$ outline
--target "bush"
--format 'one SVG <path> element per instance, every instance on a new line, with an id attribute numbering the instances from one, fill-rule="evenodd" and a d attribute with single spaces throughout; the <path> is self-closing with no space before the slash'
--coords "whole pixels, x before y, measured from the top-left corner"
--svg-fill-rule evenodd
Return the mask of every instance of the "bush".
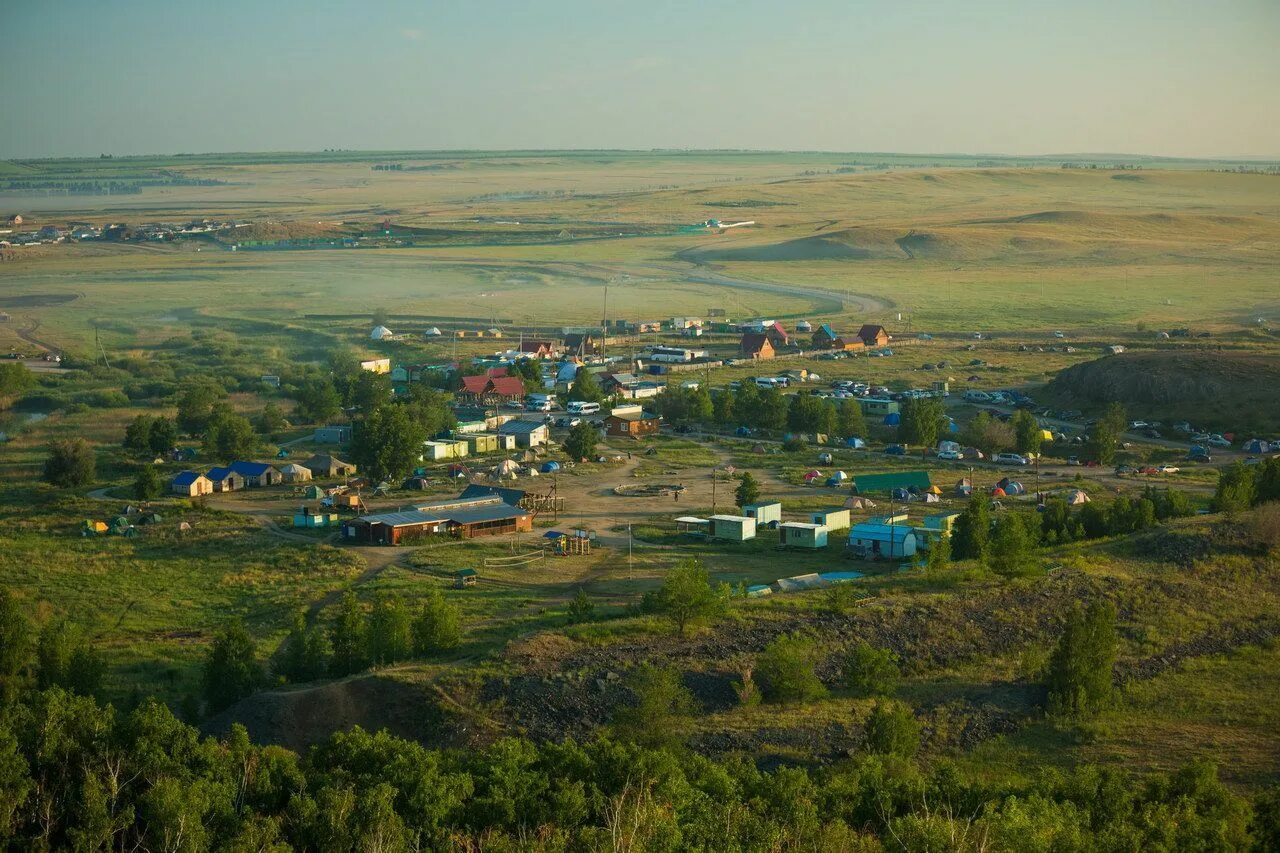
<path id="1" fill-rule="evenodd" d="M 82 487 L 92 482 L 96 475 L 96 458 L 92 447 L 83 439 L 76 439 L 55 441 L 50 446 L 50 453 L 44 464 L 43 476 L 46 482 L 62 488 Z"/>
<path id="2" fill-rule="evenodd" d="M 462 637 L 461 618 L 457 607 L 446 601 L 439 589 L 433 589 L 429 594 L 418 617 L 413 624 L 414 649 L 417 654 L 428 655 L 456 648 L 461 642 Z"/>
<path id="3" fill-rule="evenodd" d="M 817 699 L 826 695 L 827 690 L 815 673 L 820 654 L 814 640 L 796 634 L 779 636 L 765 648 L 757 663 L 756 670 L 763 680 L 764 696 L 772 702 L 783 703 L 798 703 Z"/>
<path id="4" fill-rule="evenodd" d="M 630 673 L 625 683 L 635 697 L 635 703 L 618 707 L 614 712 L 613 727 L 620 738 L 651 748 L 675 746 L 687 733 L 694 708 L 693 696 L 683 684 L 678 670 L 644 663 Z"/>
<path id="5" fill-rule="evenodd" d="M 793 436 L 785 440 L 782 445 L 782 449 L 787 452 L 803 452 L 808 446 L 806 442 L 801 438 Z"/>
<path id="6" fill-rule="evenodd" d="M 867 696 L 892 694 L 896 687 L 900 675 L 897 655 L 890 650 L 873 647 L 864 641 L 856 644 L 850 649 L 845 659 L 843 669 L 845 683 L 848 688 L 861 695 Z"/>
<path id="7" fill-rule="evenodd" d="M 907 707 L 898 703 L 879 702 L 873 709 L 866 725 L 866 734 L 868 749 L 874 753 L 907 758 L 913 756 L 920 748 L 920 725 Z"/>
<path id="8" fill-rule="evenodd" d="M 1099 601 L 1090 605 L 1086 612 L 1076 605 L 1069 615 L 1062 636 L 1050 657 L 1046 680 L 1050 712 L 1075 717 L 1089 716 L 1110 704 L 1113 694 L 1113 669 L 1117 651 L 1116 612 L 1111 602 Z"/>

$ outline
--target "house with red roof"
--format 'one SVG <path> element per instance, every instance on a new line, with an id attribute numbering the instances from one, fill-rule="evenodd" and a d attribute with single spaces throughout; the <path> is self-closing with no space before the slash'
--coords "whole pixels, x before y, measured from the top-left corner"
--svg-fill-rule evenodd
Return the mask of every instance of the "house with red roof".
<path id="1" fill-rule="evenodd" d="M 462 401 L 478 405 L 497 405 L 507 401 L 523 399 L 525 393 L 523 382 L 520 377 L 510 376 L 491 376 L 487 375 L 462 376 L 462 386 L 456 396 Z"/>

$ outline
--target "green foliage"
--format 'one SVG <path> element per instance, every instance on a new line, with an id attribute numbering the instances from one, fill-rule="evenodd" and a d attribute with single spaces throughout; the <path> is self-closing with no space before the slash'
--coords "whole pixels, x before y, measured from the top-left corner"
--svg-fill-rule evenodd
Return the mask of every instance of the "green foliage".
<path id="1" fill-rule="evenodd" d="M 1012 426 L 992 416 L 987 411 L 980 411 L 961 429 L 960 440 L 965 446 L 976 448 L 989 455 L 1003 451 L 1014 445 L 1015 439 Z"/>
<path id="2" fill-rule="evenodd" d="M 689 731 L 694 708 L 693 696 L 683 684 L 678 670 L 672 667 L 660 667 L 647 663 L 643 663 L 626 676 L 625 684 L 634 696 L 634 703 L 617 706 L 613 716 L 613 729 L 619 738 L 650 748 L 673 747 L 679 744 Z"/>
<path id="3" fill-rule="evenodd" d="M 1118 644 L 1115 607 L 1109 601 L 1095 601 L 1084 611 L 1077 604 L 1069 614 L 1063 633 L 1050 657 L 1046 675 L 1050 712 L 1072 717 L 1088 717 L 1109 706 L 1113 697 L 1113 671 Z"/>
<path id="4" fill-rule="evenodd" d="M 787 398 L 779 388 L 772 387 L 763 390 L 759 397 L 758 406 L 754 411 L 754 426 L 768 430 L 781 430 L 786 427 L 789 408 Z M 739 408 L 739 411 L 752 411 Z"/>
<path id="5" fill-rule="evenodd" d="M 95 696 L 101 687 L 102 673 L 102 663 L 97 653 L 78 630 L 64 622 L 48 622 L 41 631 L 37 648 L 37 684 L 42 689 L 59 687 L 73 693 L 86 696 Z"/>
<path id="6" fill-rule="evenodd" d="M 1243 512 L 1253 505 L 1257 496 L 1257 477 L 1254 470 L 1238 461 L 1221 469 L 1213 500 L 1213 507 L 1217 512 L 1232 513 Z"/>
<path id="7" fill-rule="evenodd" d="M 671 619 L 678 633 L 683 635 L 690 624 L 722 614 L 727 607 L 728 587 L 713 588 L 708 572 L 697 560 L 689 559 L 684 561 L 669 569 L 656 596 L 656 606 L 659 612 Z"/>
<path id="8" fill-rule="evenodd" d="M 1105 413 L 1092 428 L 1086 448 L 1089 456 L 1105 466 L 1112 463 L 1127 424 L 1125 410 L 1119 402 L 1113 402 L 1108 407 Z"/>
<path id="9" fill-rule="evenodd" d="M 1014 446 L 1017 452 L 1024 454 L 1034 454 L 1038 453 L 1043 440 L 1042 429 L 1032 413 L 1024 409 L 1020 409 L 1015 412 L 1010 423 L 1014 436 Z"/>
<path id="10" fill-rule="evenodd" d="M 908 398 L 902 402 L 898 430 L 898 440 L 904 444 L 931 447 L 935 445 L 940 437 L 947 435 L 948 421 L 943 401 L 935 396 L 926 398 Z"/>
<path id="11" fill-rule="evenodd" d="M 568 393 L 568 400 L 572 401 L 593 402 L 600 402 L 604 400 L 605 396 L 596 375 L 584 367 L 580 367 L 576 374 L 574 382 Z"/>
<path id="12" fill-rule="evenodd" d="M 896 702 L 878 702 L 873 708 L 866 725 L 866 738 L 869 751 L 876 754 L 910 758 L 920 749 L 920 725 L 907 706 Z"/>
<path id="13" fill-rule="evenodd" d="M 275 403 L 269 402 L 264 407 L 259 414 L 257 422 L 257 429 L 263 436 L 272 441 L 277 440 L 279 433 L 288 427 L 288 423 L 279 407 Z"/>
<path id="14" fill-rule="evenodd" d="M 857 694 L 864 696 L 882 696 L 891 695 L 896 688 L 900 674 L 897 655 L 889 649 L 877 648 L 864 641 L 859 641 L 850 648 L 845 657 L 843 664 L 843 674 L 845 685 Z"/>
<path id="15" fill-rule="evenodd" d="M 412 629 L 415 653 L 422 655 L 435 654 L 453 649 L 460 645 L 462 638 L 461 616 L 457 607 L 446 600 L 440 590 L 432 589 L 428 595 L 417 618 L 413 622 Z"/>
<path id="16" fill-rule="evenodd" d="M 374 409 L 354 424 L 349 455 L 358 468 L 375 481 L 398 479 L 407 475 L 418 465 L 425 435 L 421 426 L 410 418 L 406 407 L 398 404 L 385 404 Z"/>
<path id="17" fill-rule="evenodd" d="M 295 411 L 304 422 L 325 424 L 341 412 L 342 399 L 331 377 L 324 376 L 309 379 L 300 386 L 294 396 L 297 403 Z"/>
<path id="18" fill-rule="evenodd" d="M 990 543 L 988 561 L 992 570 L 997 574 L 1006 578 L 1018 577 L 1029 573 L 1035 568 L 1034 549 L 1037 543 L 1035 534 L 1029 528 L 1031 524 L 1039 524 L 1034 516 L 1027 516 L 1017 513 L 1007 513 L 998 520 Z"/>
<path id="19" fill-rule="evenodd" d="M 364 614 L 354 593 L 347 591 L 340 601 L 338 612 L 330 627 L 329 636 L 332 652 L 329 662 L 330 675 L 340 677 L 361 671 L 366 667 L 368 660 L 368 625 Z"/>
<path id="20" fill-rule="evenodd" d="M 0 399 L 20 397 L 35 385 L 35 378 L 32 371 L 21 364 L 9 363 L 0 365 Z"/>
<path id="21" fill-rule="evenodd" d="M 325 631 L 317 625 L 308 623 L 304 614 L 298 613 L 278 659 L 275 670 L 277 674 L 294 683 L 308 682 L 324 677 L 328 671 L 332 649 Z"/>
<path id="22" fill-rule="evenodd" d="M 735 490 L 735 502 L 739 509 L 758 502 L 761 492 L 758 482 L 750 472 L 745 472 L 741 475 L 739 483 Z"/>
<path id="23" fill-rule="evenodd" d="M 33 645 L 33 635 L 31 626 L 16 597 L 6 587 L 0 587 L 0 708 L 14 699 L 23 687 L 28 676 Z"/>
<path id="24" fill-rule="evenodd" d="M 734 425 L 738 421 L 735 396 L 727 391 L 722 391 L 712 397 L 713 411 L 713 419 L 716 424 L 725 427 Z"/>
<path id="25" fill-rule="evenodd" d="M 985 563 L 988 556 L 991 528 L 990 498 L 975 489 L 966 506 L 955 522 L 951 543 L 952 553 L 956 560 L 972 559 L 981 564 Z"/>
<path id="26" fill-rule="evenodd" d="M 594 613 L 594 604 L 580 586 L 570 601 L 567 612 L 570 623 L 579 623 L 592 621 Z"/>
<path id="27" fill-rule="evenodd" d="M 710 423 L 714 418 L 714 407 L 712 397 L 704 387 L 687 388 L 677 385 L 667 386 L 666 392 L 652 399 L 652 406 L 668 423 L 683 424 L 693 423 L 697 424 Z"/>
<path id="28" fill-rule="evenodd" d="M 368 659 L 375 665 L 385 665 L 408 659 L 413 654 L 413 639 L 410 613 L 399 599 L 383 598 L 375 602 L 369 619 L 368 634 Z"/>
<path id="29" fill-rule="evenodd" d="M 516 360 L 509 368 L 508 375 L 518 376 L 522 381 L 526 392 L 541 390 L 543 386 L 540 362 L 530 358 Z"/>
<path id="30" fill-rule="evenodd" d="M 569 432 L 563 443 L 563 447 L 566 453 L 571 459 L 580 460 L 592 456 L 599 436 L 596 426 L 592 423 L 584 420 L 570 428 Z"/>
<path id="31" fill-rule="evenodd" d="M 787 428 L 794 432 L 820 434 L 834 434 L 838 422 L 835 406 L 828 400 L 806 393 L 791 395 L 787 418 Z"/>
<path id="32" fill-rule="evenodd" d="M 866 438 L 868 434 L 867 427 L 861 406 L 856 400 L 846 399 L 840 403 L 835 431 L 838 435 L 844 438 L 857 437 Z"/>
<path id="33" fill-rule="evenodd" d="M 211 712 L 215 713 L 222 710 L 255 691 L 262 682 L 262 671 L 258 661 L 255 642 L 242 623 L 236 620 L 217 633 L 204 661 L 202 679 L 205 699 Z"/>
<path id="34" fill-rule="evenodd" d="M 177 426 L 188 435 L 203 435 L 214 413 L 214 406 L 226 393 L 221 389 L 209 383 L 196 383 L 186 388 L 179 397 L 177 403 Z"/>
<path id="35" fill-rule="evenodd" d="M 930 577 L 935 579 L 941 577 L 950 566 L 952 557 L 951 537 L 942 536 L 932 541 L 927 552 L 926 565 L 926 572 Z"/>
<path id="36" fill-rule="evenodd" d="M 163 485 L 154 465 L 150 464 L 140 466 L 132 485 L 134 497 L 143 501 L 154 499 L 162 493 Z"/>
<path id="37" fill-rule="evenodd" d="M 407 404 L 410 419 L 417 423 L 425 436 L 432 437 L 453 429 L 457 423 L 456 417 L 450 405 L 452 398 L 450 394 L 431 388 L 421 382 L 411 386 Z"/>
<path id="38" fill-rule="evenodd" d="M 49 454 L 43 466 L 43 477 L 45 481 L 55 486 L 63 488 L 83 487 L 93 482 L 96 476 L 96 457 L 93 449 L 83 438 L 53 441 L 50 445 Z"/>
<path id="39" fill-rule="evenodd" d="M 391 400 L 392 387 L 389 375 L 360 369 L 346 384 L 344 403 L 366 416 L 383 407 Z"/>
<path id="40" fill-rule="evenodd" d="M 258 451 L 259 441 L 252 425 L 247 418 L 225 409 L 219 408 L 208 421 L 204 441 L 204 451 L 207 456 L 224 463 L 251 458 Z"/>
<path id="41" fill-rule="evenodd" d="M 778 636 L 762 652 L 757 662 L 756 671 L 762 678 L 764 695 L 770 702 L 785 703 L 801 703 L 824 697 L 827 691 L 815 672 L 820 656 L 817 644 L 812 639 L 796 634 Z"/>

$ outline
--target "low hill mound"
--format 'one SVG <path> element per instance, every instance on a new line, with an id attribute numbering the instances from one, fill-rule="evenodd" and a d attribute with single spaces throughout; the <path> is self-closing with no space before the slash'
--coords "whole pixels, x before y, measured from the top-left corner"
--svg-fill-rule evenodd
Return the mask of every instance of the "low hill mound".
<path id="1" fill-rule="evenodd" d="M 1129 353 L 1107 357 L 1065 368 L 1050 382 L 1047 391 L 1057 399 L 1096 404 L 1118 401 L 1150 410 L 1178 411 L 1194 422 L 1255 422 L 1260 418 L 1273 424 L 1280 421 L 1280 400 L 1274 392 L 1280 385 L 1280 360 L 1267 355 L 1235 352 L 1201 351 L 1153 351 Z"/>
<path id="2" fill-rule="evenodd" d="M 682 258 L 697 263 L 726 262 L 738 261 L 765 262 L 833 260 L 901 259 L 905 256 L 895 244 L 895 237 L 893 233 L 876 229 L 849 228 L 775 243 L 735 246 L 712 245 L 689 250 L 679 253 Z"/>

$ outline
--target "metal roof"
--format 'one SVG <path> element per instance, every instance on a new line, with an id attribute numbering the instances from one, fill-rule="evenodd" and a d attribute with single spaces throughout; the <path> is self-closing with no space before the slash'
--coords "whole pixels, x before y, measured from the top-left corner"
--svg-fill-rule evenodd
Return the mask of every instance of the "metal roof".
<path id="1" fill-rule="evenodd" d="M 263 463 L 240 461 L 235 461 L 228 466 L 231 470 L 243 476 L 259 476 L 273 469 L 273 466 Z"/>
<path id="2" fill-rule="evenodd" d="M 499 433 L 531 433 L 540 428 L 545 428 L 545 424 L 537 421 L 521 420 L 513 420 L 499 425 Z"/>
<path id="3" fill-rule="evenodd" d="M 857 493 L 864 494 L 871 492 L 887 492 L 897 488 L 907 489 L 914 487 L 918 489 L 927 489 L 931 484 L 928 471 L 906 471 L 890 473 L 859 475 L 854 478 L 854 486 Z"/>
<path id="4" fill-rule="evenodd" d="M 191 485 L 204 475 L 198 472 L 190 471 L 182 471 L 173 477 L 172 484 L 181 486 L 186 485 Z"/>
<path id="5" fill-rule="evenodd" d="M 858 539 L 889 542 L 902 542 L 908 535 L 915 536 L 915 530 L 911 527 L 903 525 L 893 525 L 862 523 L 850 528 L 849 539 Z"/>

